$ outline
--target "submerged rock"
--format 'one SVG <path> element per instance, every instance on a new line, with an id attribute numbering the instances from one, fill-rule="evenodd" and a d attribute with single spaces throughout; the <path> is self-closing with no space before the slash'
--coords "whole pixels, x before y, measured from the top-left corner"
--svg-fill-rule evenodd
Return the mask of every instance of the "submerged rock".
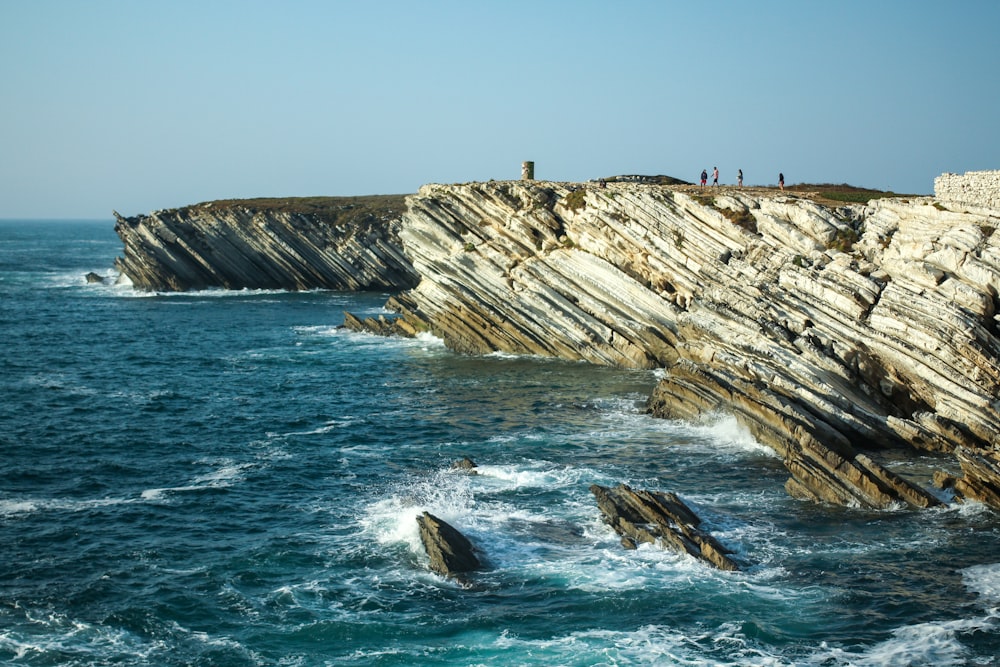
<path id="1" fill-rule="evenodd" d="M 700 519 L 676 494 L 645 491 L 635 491 L 625 484 L 612 488 L 594 484 L 589 488 L 596 498 L 605 522 L 621 535 L 623 547 L 634 549 L 640 543 L 658 544 L 663 547 L 688 554 L 721 570 L 734 571 L 740 568 L 729 556 L 732 552 L 707 533 L 699 529 Z"/>
<path id="2" fill-rule="evenodd" d="M 463 575 L 479 569 L 482 565 L 475 554 L 473 545 L 463 534 L 446 522 L 425 511 L 417 520 L 421 540 L 430 560 L 430 568 L 443 576 L 455 579 L 461 583 L 465 582 Z"/>
<path id="3" fill-rule="evenodd" d="M 465 472 L 473 475 L 477 474 L 476 468 L 479 466 L 470 458 L 466 456 L 459 460 L 454 462 L 451 466 L 451 469 Z"/>

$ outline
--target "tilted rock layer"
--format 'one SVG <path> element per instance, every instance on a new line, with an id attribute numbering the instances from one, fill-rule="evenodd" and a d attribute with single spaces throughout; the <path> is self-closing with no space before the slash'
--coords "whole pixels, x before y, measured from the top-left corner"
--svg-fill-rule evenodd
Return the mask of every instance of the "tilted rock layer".
<path id="1" fill-rule="evenodd" d="M 1000 213 L 926 198 L 876 200 L 865 206 L 823 207 L 806 198 L 765 190 L 709 189 L 614 183 L 606 185 L 520 181 L 426 186 L 408 199 L 400 238 L 421 282 L 388 304 L 401 313 L 401 331 L 431 330 L 457 351 L 473 353 L 496 351 L 545 355 L 625 367 L 667 369 L 648 404 L 652 414 L 686 419 L 721 410 L 733 413 L 761 441 L 780 453 L 791 475 L 786 488 L 795 496 L 860 507 L 930 506 L 938 500 L 858 451 L 905 445 L 948 453 L 961 447 L 967 480 L 954 488 L 969 490 L 984 486 L 971 478 L 997 457 L 992 446 L 1000 441 L 1000 347 L 996 309 L 1000 283 Z"/>
<path id="2" fill-rule="evenodd" d="M 124 243 L 124 256 L 116 259 L 116 268 L 140 290 L 183 291 L 213 287 L 302 290 L 319 288 L 345 290 L 400 289 L 414 285 L 418 278 L 404 255 L 398 238 L 402 196 L 352 198 L 268 199 L 214 202 L 127 218 L 116 214 L 116 231 Z"/>

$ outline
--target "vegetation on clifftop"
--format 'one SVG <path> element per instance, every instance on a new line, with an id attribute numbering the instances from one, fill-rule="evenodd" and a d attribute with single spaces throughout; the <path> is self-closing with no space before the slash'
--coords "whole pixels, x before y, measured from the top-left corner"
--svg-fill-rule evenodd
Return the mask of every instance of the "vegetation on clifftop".
<path id="1" fill-rule="evenodd" d="M 913 197 L 922 195 L 900 194 L 892 192 L 853 186 L 846 184 L 798 184 L 785 187 L 785 191 L 803 195 L 823 203 L 822 199 L 835 203 L 866 203 L 871 200 L 887 197 Z"/>
<path id="2" fill-rule="evenodd" d="M 405 195 L 370 195 L 368 196 L 262 198 L 217 200 L 184 207 L 188 210 L 224 210 L 240 208 L 256 212 L 275 211 L 313 216 L 331 223 L 349 224 L 372 219 L 386 219 L 400 217 L 405 210 Z"/>

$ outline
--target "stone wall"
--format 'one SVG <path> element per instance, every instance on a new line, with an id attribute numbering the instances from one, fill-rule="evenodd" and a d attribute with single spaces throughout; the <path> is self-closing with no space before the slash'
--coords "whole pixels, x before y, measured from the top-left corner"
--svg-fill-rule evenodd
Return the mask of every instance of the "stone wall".
<path id="1" fill-rule="evenodd" d="M 963 175 L 948 173 L 943 174 L 935 179 L 934 184 L 935 197 L 941 200 L 994 209 L 1000 209 L 1000 170 L 978 171 L 967 172 Z"/>

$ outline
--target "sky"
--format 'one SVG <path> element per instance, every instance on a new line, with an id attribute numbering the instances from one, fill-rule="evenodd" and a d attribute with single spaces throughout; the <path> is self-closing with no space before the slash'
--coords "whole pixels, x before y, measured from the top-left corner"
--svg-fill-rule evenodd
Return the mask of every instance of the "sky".
<path id="1" fill-rule="evenodd" d="M 719 168 L 721 183 L 733 183 L 740 168 L 748 185 L 775 184 L 780 171 L 788 183 L 843 183 L 909 194 L 930 194 L 937 174 L 1000 168 L 1000 3 L 995 0 L 932 1 L 912 0 L 769 1 L 569 0 L 450 1 L 228 0 L 0 0 L 0 218 L 106 218 L 229 198 L 413 193 L 423 184 L 518 179 L 522 161 L 533 160 L 538 180 L 579 181 L 624 174 L 663 174 L 694 182 L 703 169 Z"/>

